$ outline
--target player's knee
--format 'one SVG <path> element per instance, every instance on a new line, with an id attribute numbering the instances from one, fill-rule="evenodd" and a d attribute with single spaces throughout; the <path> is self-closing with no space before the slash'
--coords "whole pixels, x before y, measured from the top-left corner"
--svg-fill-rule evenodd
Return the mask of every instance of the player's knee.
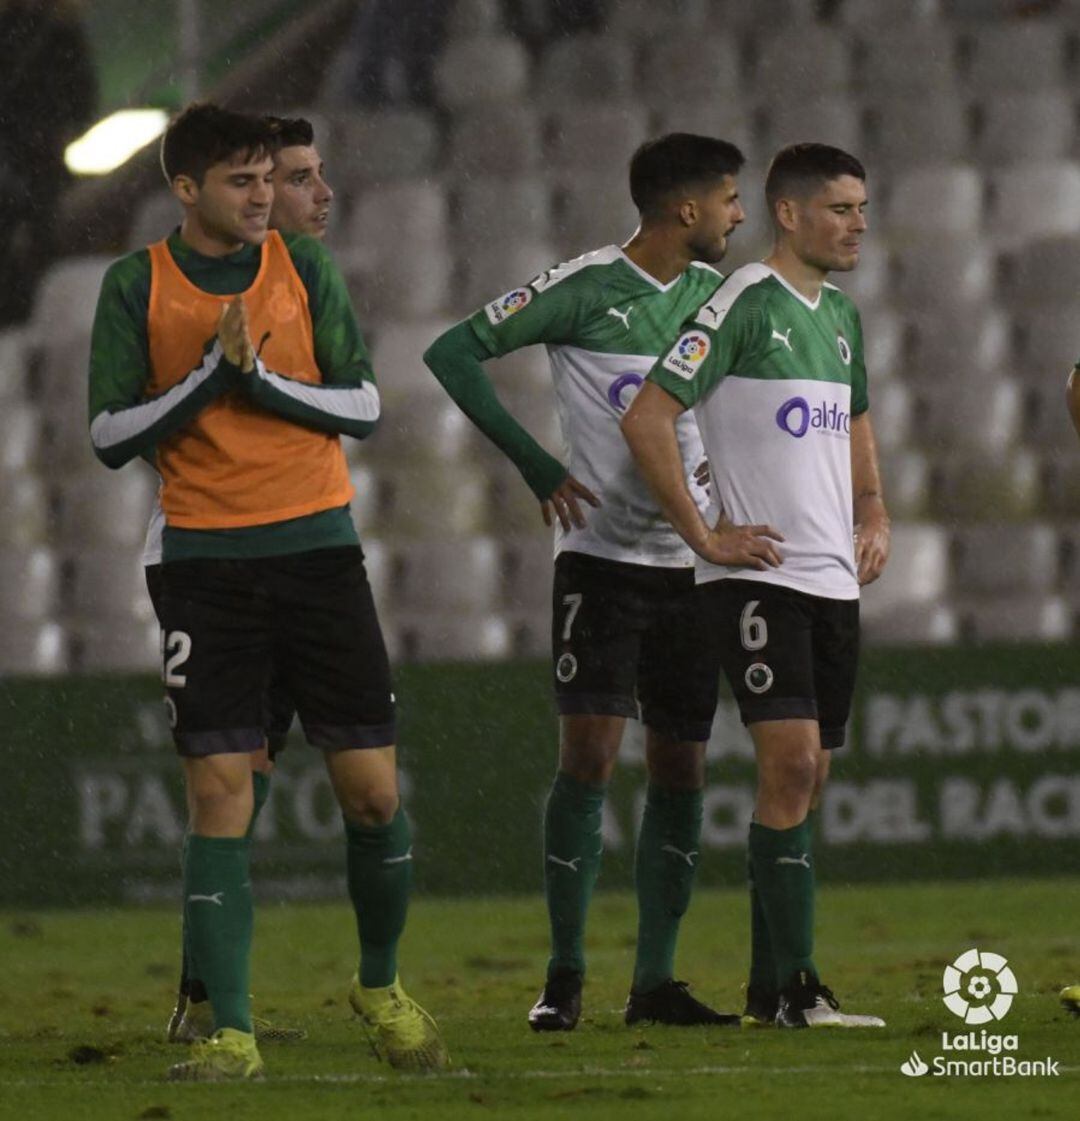
<path id="1" fill-rule="evenodd" d="M 233 790 L 220 786 L 210 790 L 198 790 L 193 792 L 190 800 L 191 808 L 191 825 L 194 832 L 200 836 L 223 837 L 243 836 L 249 826 L 253 810 L 253 802 L 249 786 L 248 790 L 239 789 Z"/>
<path id="2" fill-rule="evenodd" d="M 356 824 L 367 827 L 379 827 L 390 823 L 396 815 L 399 803 L 399 797 L 396 787 L 379 787 L 370 786 L 347 792 L 341 799 L 341 809 L 347 820 Z"/>

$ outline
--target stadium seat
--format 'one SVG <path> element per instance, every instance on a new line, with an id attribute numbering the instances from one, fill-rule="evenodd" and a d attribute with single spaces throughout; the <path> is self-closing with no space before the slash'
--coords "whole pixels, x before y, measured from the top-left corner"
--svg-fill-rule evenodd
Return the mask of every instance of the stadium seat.
<path id="1" fill-rule="evenodd" d="M 582 104 L 554 113 L 549 122 L 548 162 L 561 176 L 568 170 L 590 171 L 609 166 L 625 169 L 633 152 L 651 134 L 644 109 L 633 103 L 598 102 L 591 104 Z"/>
<path id="2" fill-rule="evenodd" d="M 868 309 L 860 305 L 865 360 L 871 389 L 871 407 L 873 407 L 873 391 L 875 386 L 890 376 L 905 371 L 906 323 L 897 310 L 890 307 L 871 305 Z M 845 291 L 859 302 L 849 283 L 850 279 L 856 276 L 863 267 L 860 263 L 859 269 L 848 276 L 839 278 Z"/>
<path id="3" fill-rule="evenodd" d="M 125 621 L 145 622 L 154 618 L 146 587 L 141 547 L 124 549 L 113 546 L 95 546 L 69 549 L 71 576 L 65 612 L 78 622 L 113 621 L 119 629 Z"/>
<path id="4" fill-rule="evenodd" d="M 1046 304 L 1058 305 L 1062 311 L 1070 304 L 1075 308 L 1076 293 L 1080 290 L 1080 235 L 1056 236 L 1029 241 L 1011 262 L 1012 267 L 1003 287 L 1010 304 L 1024 303 L 1041 310 Z"/>
<path id="5" fill-rule="evenodd" d="M 966 75 L 966 86 L 979 97 L 991 96 L 1003 90 L 1030 90 L 1038 88 L 1064 88 L 1069 76 L 1066 67 L 1068 36 L 1060 23 L 1053 19 L 989 21 L 972 26 L 968 32 L 970 59 Z"/>
<path id="6" fill-rule="evenodd" d="M 470 459 L 474 447 L 476 430 L 467 417 L 450 398 L 441 392 L 437 394 L 427 393 L 412 397 L 406 407 L 388 409 L 375 436 L 363 443 L 362 462 L 390 466 L 407 462 L 425 462 L 433 464 L 460 464 Z"/>
<path id="7" fill-rule="evenodd" d="M 371 188 L 358 198 L 351 214 L 347 230 L 348 244 L 358 246 L 383 258 L 398 257 L 409 253 L 421 254 L 440 249 L 447 243 L 448 211 L 446 194 L 438 183 L 414 179 L 390 185 Z"/>
<path id="8" fill-rule="evenodd" d="M 547 613 L 549 633 L 554 564 L 552 540 L 549 531 L 545 536 L 536 535 L 504 539 L 503 568 L 504 577 L 502 600 L 506 607 L 513 612 Z"/>
<path id="9" fill-rule="evenodd" d="M 7 625 L 0 629 L 0 674 L 27 674 L 40 675 L 65 673 L 69 667 L 69 656 L 67 635 L 63 627 L 54 621 L 28 623 Z"/>
<path id="10" fill-rule="evenodd" d="M 941 600 L 948 588 L 949 563 L 947 535 L 939 526 L 925 523 L 897 523 L 892 528 L 890 557 L 883 574 L 862 591 L 860 613 L 867 621 L 918 604 L 927 604 Z"/>
<path id="11" fill-rule="evenodd" d="M 910 241 L 896 256 L 896 298 L 902 305 L 923 309 L 934 309 L 937 313 L 964 314 L 972 307 L 982 308 L 993 299 L 996 276 L 996 258 L 991 247 L 984 242 L 970 237 L 939 237 Z"/>
<path id="12" fill-rule="evenodd" d="M 972 521 L 1013 521 L 1028 518 L 1038 509 L 1042 496 L 1042 482 L 1039 461 L 1032 451 L 1022 448 L 1015 448 L 991 457 L 984 453 L 963 451 L 945 454 L 936 466 L 931 491 L 931 507 L 937 517 L 945 520 Z"/>
<path id="13" fill-rule="evenodd" d="M 649 0 L 645 3 L 624 0 L 610 5 L 606 33 L 625 37 L 639 41 L 646 41 L 670 33 L 674 27 L 688 35 L 695 35 L 717 25 L 710 21 L 708 0 Z"/>
<path id="14" fill-rule="evenodd" d="M 766 104 L 765 137 L 764 149 L 770 154 L 783 146 L 804 141 L 809 137 L 856 153 L 863 150 L 863 115 L 859 103 L 849 95 L 810 93 L 798 98 L 775 98 Z"/>
<path id="15" fill-rule="evenodd" d="M 976 168 L 958 163 L 949 165 L 915 167 L 897 172 L 883 224 L 885 231 L 895 239 L 895 243 L 900 249 L 908 237 L 925 238 L 938 234 L 975 237 L 981 229 L 983 205 L 983 180 Z"/>
<path id="16" fill-rule="evenodd" d="M 418 540 L 402 548 L 400 554 L 402 563 L 401 600 L 412 611 L 479 613 L 490 610 L 497 605 L 501 583 L 501 559 L 499 546 L 492 538 L 484 536 L 453 538 L 441 534 L 436 537 Z"/>
<path id="17" fill-rule="evenodd" d="M 413 245 L 397 253 L 387 250 L 378 253 L 361 250 L 336 254 L 357 313 L 366 330 L 370 332 L 370 325 L 385 319 L 408 317 L 421 321 L 455 310 L 455 290 L 452 284 L 453 257 L 448 247 L 435 245 L 425 251 Z"/>
<path id="18" fill-rule="evenodd" d="M 340 115 L 336 127 L 338 140 L 332 151 L 322 150 L 323 158 L 333 157 L 326 174 L 334 188 L 354 195 L 362 188 L 410 178 L 422 178 L 435 168 L 440 154 L 440 131 L 432 115 L 419 109 L 389 108 L 374 112 L 357 112 Z"/>
<path id="19" fill-rule="evenodd" d="M 37 407 L 25 401 L 7 403 L 0 411 L 0 471 L 24 471 L 37 467 L 42 455 L 42 420 Z"/>
<path id="20" fill-rule="evenodd" d="M 871 412 L 877 444 L 881 450 L 898 450 L 905 446 L 910 439 L 915 407 L 912 391 L 907 384 L 897 380 L 888 380 L 883 384 L 875 387 L 870 397 Z"/>
<path id="21" fill-rule="evenodd" d="M 441 613 L 414 614 L 410 612 L 396 617 L 397 643 L 404 661 L 486 661 L 503 660 L 509 656 L 513 647 L 513 636 L 507 620 L 499 614 L 484 612 L 470 615 Z"/>
<path id="22" fill-rule="evenodd" d="M 756 61 L 747 84 L 758 99 L 768 104 L 784 101 L 799 101 L 847 90 L 852 80 L 851 45 L 847 37 L 833 27 L 797 25 L 770 29 L 758 38 Z"/>
<path id="23" fill-rule="evenodd" d="M 1080 441 L 1066 406 L 1065 377 L 1059 376 L 1044 384 L 1035 384 L 1029 390 L 1028 422 L 1025 429 L 1026 440 L 1047 454 L 1058 448 L 1070 452 L 1080 447 Z"/>
<path id="24" fill-rule="evenodd" d="M 930 464 L 924 451 L 908 447 L 892 449 L 887 447 L 882 449 L 880 456 L 880 470 L 886 502 L 891 516 L 896 520 L 925 518 L 928 509 L 931 481 Z M 882 433 L 875 416 L 875 433 L 880 437 Z M 874 398 L 871 397 L 871 415 L 874 416 Z"/>
<path id="25" fill-rule="evenodd" d="M 1022 312 L 1017 318 L 1017 353 L 1014 367 L 1019 375 L 1030 381 L 1048 387 L 1055 386 L 1062 395 L 1067 374 L 1080 357 L 1080 326 L 1076 319 L 1077 305 L 1075 299 L 1071 303 L 1055 304 L 1045 303 L 1037 308 Z"/>
<path id="26" fill-rule="evenodd" d="M 1032 522 L 1018 525 L 991 523 L 964 527 L 955 536 L 954 560 L 955 587 L 968 597 L 977 598 L 983 595 L 1003 595 L 1015 592 L 1049 593 L 1057 583 L 1059 568 L 1059 538 L 1054 528 L 1047 523 Z"/>
<path id="27" fill-rule="evenodd" d="M 737 42 L 729 35 L 714 35 L 698 36 L 691 40 L 680 34 L 660 36 L 643 45 L 639 88 L 649 106 L 678 105 L 700 101 L 708 102 L 738 95 L 740 83 L 739 51 Z"/>
<path id="28" fill-rule="evenodd" d="M 559 255 L 558 250 L 549 242 L 518 238 L 507 242 L 486 239 L 465 248 L 458 268 L 466 278 L 458 293 L 463 308 L 472 311 L 505 294 L 511 289 L 526 283 L 557 262 Z"/>
<path id="29" fill-rule="evenodd" d="M 955 88 L 956 48 L 948 25 L 914 22 L 909 24 L 892 25 L 884 35 L 875 28 L 865 27 L 857 31 L 856 80 L 867 96 L 882 98 L 892 93 L 914 95 L 921 99 L 930 91 L 949 90 Z"/>
<path id="30" fill-rule="evenodd" d="M 997 169 L 991 179 L 992 187 L 987 230 L 1002 247 L 1020 247 L 1037 238 L 1080 233 L 1080 163 L 1069 160 L 1035 162 L 1026 161 Z"/>
<path id="31" fill-rule="evenodd" d="M 1073 625 L 1069 604 L 1062 596 L 1033 594 L 1004 596 L 961 603 L 958 608 L 961 618 L 961 634 L 969 640 L 977 642 L 1022 641 L 1059 642 L 1067 640 L 1071 636 Z"/>
<path id="32" fill-rule="evenodd" d="M 541 164 L 542 148 L 540 127 L 536 112 L 532 105 L 507 103 L 463 110 L 454 114 L 451 126 L 447 165 L 453 175 L 463 177 L 489 175 L 495 172 L 508 177 L 537 170 Z"/>
<path id="33" fill-rule="evenodd" d="M 898 171 L 921 165 L 944 165 L 967 159 L 971 146 L 971 122 L 967 107 L 950 91 L 928 91 L 920 96 L 895 96 L 873 103 L 866 115 L 867 163 L 876 173 Z M 926 127 L 928 120 L 933 122 L 933 128 Z"/>
<path id="34" fill-rule="evenodd" d="M 387 495 L 387 505 L 381 530 L 386 538 L 425 537 L 467 537 L 485 532 L 488 528 L 489 508 L 489 488 L 485 477 L 474 468 L 447 465 L 433 466 L 410 466 L 385 471 L 384 478 Z"/>
<path id="35" fill-rule="evenodd" d="M 51 517 L 51 507 L 49 494 L 41 478 L 31 471 L 6 470 L 0 471 L 0 544 L 7 546 L 27 547 L 44 543 L 47 538 Z"/>
<path id="36" fill-rule="evenodd" d="M 503 104 L 523 98 L 526 94 L 529 80 L 529 59 L 524 47 L 517 40 L 505 35 L 490 34 L 449 41 L 435 65 L 435 85 L 439 102 L 451 111 L 466 107 Z"/>
<path id="37" fill-rule="evenodd" d="M 446 29 L 448 37 L 452 39 L 467 39 L 482 35 L 499 34 L 503 29 L 499 0 L 455 0 L 448 13 Z"/>
<path id="38" fill-rule="evenodd" d="M 638 226 L 639 217 L 630 197 L 625 180 L 625 171 L 621 168 L 594 173 L 570 176 L 564 181 L 562 193 L 557 203 L 553 227 L 553 238 L 562 256 L 574 255 L 608 244 L 623 244 Z"/>
<path id="39" fill-rule="evenodd" d="M 861 641 L 867 646 L 882 645 L 949 645 L 956 642 L 960 633 L 960 623 L 953 606 L 940 602 L 924 604 L 909 604 L 860 620 Z M 863 594 L 868 595 L 875 584 Z"/>
<path id="40" fill-rule="evenodd" d="M 366 442 L 344 441 L 347 450 L 357 449 L 350 458 L 349 472 L 354 491 L 350 504 L 350 511 L 356 528 L 362 536 L 368 531 L 381 526 L 382 503 L 383 499 L 380 473 L 370 463 L 363 460 L 373 458 Z"/>
<path id="41" fill-rule="evenodd" d="M 46 271 L 35 294 L 30 323 L 31 342 L 36 345 L 53 344 L 68 336 L 87 333 L 92 326 L 101 284 L 106 270 L 115 258 L 105 255 L 93 256 L 75 256 L 63 258 Z"/>
<path id="42" fill-rule="evenodd" d="M 1013 337 L 1010 320 L 1004 312 L 992 306 L 984 308 L 972 308 L 945 316 L 936 311 L 926 310 L 909 316 L 908 359 L 905 366 L 905 376 L 921 382 L 934 382 L 943 377 L 979 381 L 989 373 L 1010 367 Z"/>
<path id="43" fill-rule="evenodd" d="M 730 34 L 759 33 L 762 28 L 778 28 L 794 24 L 811 25 L 816 21 L 818 5 L 801 0 L 756 0 L 750 5 L 744 0 L 709 0 L 708 25 L 711 29 L 720 28 L 727 29 Z"/>
<path id="44" fill-rule="evenodd" d="M 69 548 L 96 547 L 100 545 L 141 546 L 145 539 L 148 520 L 159 485 L 158 475 L 143 464 L 135 463 L 118 472 L 110 472 L 99 467 L 63 476 L 57 479 L 59 494 L 59 516 L 58 541 Z"/>
<path id="45" fill-rule="evenodd" d="M 60 567 L 52 550 L 42 546 L 28 548 L 0 547 L 0 630 L 14 619 L 23 622 L 44 620 L 53 616 L 57 611 L 60 580 Z"/>
<path id="46" fill-rule="evenodd" d="M 29 388 L 27 374 L 30 363 L 30 358 L 27 334 L 24 330 L 17 328 L 0 330 L 0 407 L 6 407 L 9 403 L 25 399 Z"/>
<path id="47" fill-rule="evenodd" d="M 403 403 L 412 399 L 414 395 L 427 395 L 438 399 L 445 392 L 423 362 L 423 353 L 438 336 L 455 324 L 450 320 L 429 320 L 412 322 L 384 322 L 372 335 L 371 358 L 381 395 L 389 410 L 396 402 Z M 380 438 L 378 428 L 371 438 L 372 443 Z"/>
<path id="48" fill-rule="evenodd" d="M 1044 488 L 1042 510 L 1046 515 L 1064 517 L 1080 517 L 1080 444 L 1073 450 L 1066 448 L 1054 449 L 1043 456 Z"/>
<path id="49" fill-rule="evenodd" d="M 920 385 L 915 424 L 921 442 L 932 448 L 971 448 L 995 455 L 1013 445 L 1019 437 L 1024 417 L 1024 396 L 1020 383 L 1014 379 L 1002 376 L 995 377 L 983 371 L 973 371 L 975 378 L 966 378 L 961 374 L 943 377 L 940 381 Z"/>
<path id="50" fill-rule="evenodd" d="M 1006 91 L 983 99 L 979 106 L 977 136 L 974 148 L 977 159 L 992 169 L 1001 164 L 1023 159 L 1042 161 L 1064 158 L 1070 154 L 1074 146 L 1077 123 L 1076 108 L 1065 90 L 1010 90 L 1006 86 Z"/>
<path id="51" fill-rule="evenodd" d="M 656 106 L 652 114 L 654 125 L 653 135 L 659 136 L 671 132 L 683 131 L 722 138 L 736 145 L 749 160 L 759 151 L 759 141 L 755 124 L 756 110 L 753 103 L 731 97 L 718 101 Z M 740 191 L 746 198 L 745 175 L 740 174 Z M 622 163 L 627 167 L 629 160 L 629 153 Z"/>
<path id="52" fill-rule="evenodd" d="M 136 621 L 118 625 L 112 622 L 81 620 L 71 627 L 72 660 L 74 670 L 86 673 L 115 672 L 160 672 L 161 662 L 160 629 L 155 621 Z"/>
<path id="53" fill-rule="evenodd" d="M 570 108 L 594 101 L 623 101 L 636 96 L 633 49 L 615 30 L 610 29 L 603 34 L 585 34 L 553 42 L 542 57 L 534 85 L 535 96 L 540 104 Z"/>
<path id="54" fill-rule="evenodd" d="M 134 251 L 154 243 L 166 237 L 180 224 L 183 214 L 181 205 L 169 189 L 163 186 L 144 196 L 136 207 L 134 218 L 128 231 L 126 245 L 127 251 Z"/>
<path id="55" fill-rule="evenodd" d="M 853 29 L 890 27 L 898 22 L 932 25 L 941 15 L 939 0 L 911 0 L 899 6 L 892 0 L 841 0 L 836 16 L 840 23 Z"/>
<path id="56" fill-rule="evenodd" d="M 505 247 L 517 240 L 544 241 L 550 236 L 552 204 L 551 190 L 541 177 L 500 178 L 489 176 L 465 178 L 455 189 L 455 242 L 459 250 L 467 253 L 476 247 L 485 245 Z M 507 273 L 503 284 L 514 283 Z"/>

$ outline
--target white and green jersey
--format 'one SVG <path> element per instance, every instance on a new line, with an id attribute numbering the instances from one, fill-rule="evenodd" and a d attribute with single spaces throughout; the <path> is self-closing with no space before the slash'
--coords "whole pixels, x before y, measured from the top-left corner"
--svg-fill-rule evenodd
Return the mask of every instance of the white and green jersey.
<path id="1" fill-rule="evenodd" d="M 476 333 L 495 357 L 538 342 L 547 345 L 568 471 L 601 499 L 599 509 L 587 508 L 587 526 L 566 531 L 556 525 L 555 552 L 572 551 L 623 562 L 663 567 L 690 567 L 693 555 L 667 522 L 633 460 L 619 427 L 622 415 L 681 324 L 718 289 L 723 276 L 707 265 L 694 265 L 665 286 L 637 266 L 616 246 L 607 246 L 555 267 L 485 306 L 468 320 Z M 691 476 L 704 457 L 695 419 L 688 413 L 678 421 L 678 438 L 689 486 L 704 510 L 708 497 Z"/>
<path id="2" fill-rule="evenodd" d="M 736 270 L 722 287 L 685 325 L 676 343 L 656 365 L 648 377 L 693 411 L 700 427 L 711 472 L 713 503 L 708 515 L 711 525 L 722 509 L 735 524 L 769 524 L 784 535 L 782 566 L 762 571 L 697 562 L 698 583 L 729 577 L 774 583 L 814 595 L 838 599 L 857 599 L 859 591 L 854 555 L 849 421 L 868 409 L 860 317 L 853 303 L 833 285 L 825 285 L 816 302 L 808 301 L 771 268 L 757 262 Z"/>

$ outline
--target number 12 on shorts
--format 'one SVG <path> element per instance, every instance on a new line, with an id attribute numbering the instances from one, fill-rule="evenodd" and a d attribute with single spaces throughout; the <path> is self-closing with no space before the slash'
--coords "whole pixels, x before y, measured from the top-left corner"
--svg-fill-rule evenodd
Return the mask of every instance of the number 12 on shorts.
<path id="1" fill-rule="evenodd" d="M 741 644 L 746 651 L 756 651 L 762 649 L 768 643 L 768 629 L 766 620 L 755 613 L 760 604 L 760 600 L 749 600 L 745 605 L 741 613 L 739 623 Z"/>

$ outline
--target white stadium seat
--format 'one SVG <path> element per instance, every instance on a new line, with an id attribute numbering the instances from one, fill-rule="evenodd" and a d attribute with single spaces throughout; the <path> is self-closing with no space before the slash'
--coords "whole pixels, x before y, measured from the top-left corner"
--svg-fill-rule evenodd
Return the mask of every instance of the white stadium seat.
<path id="1" fill-rule="evenodd" d="M 576 107 L 595 100 L 620 100 L 633 97 L 640 92 L 635 88 L 633 50 L 629 43 L 619 38 L 616 32 L 610 30 L 602 34 L 587 34 L 556 41 L 547 48 L 541 60 L 535 84 L 535 94 L 544 105 Z"/>
<path id="2" fill-rule="evenodd" d="M 59 512 L 58 540 L 63 545 L 76 548 L 101 545 L 140 546 L 144 541 L 149 517 L 160 482 L 157 474 L 141 463 L 131 463 L 121 471 L 111 472 L 100 466 L 58 478 Z"/>
<path id="3" fill-rule="evenodd" d="M 949 556 L 947 535 L 939 526 L 922 523 L 898 523 L 892 527 L 890 558 L 883 574 L 862 591 L 860 612 L 866 619 L 873 619 L 898 609 L 938 601 L 948 590 Z"/>
<path id="4" fill-rule="evenodd" d="M 988 232 L 1001 246 L 1018 248 L 1035 239 L 1053 236 L 1062 236 L 1080 233 L 1080 163 L 1068 160 L 1033 162 L 1026 161 L 995 169 L 991 179 L 992 187 Z"/>
<path id="5" fill-rule="evenodd" d="M 738 43 L 729 35 L 713 34 L 693 37 L 692 41 L 680 34 L 662 36 L 644 44 L 640 76 L 641 88 L 649 105 L 682 104 L 719 99 L 738 94 L 740 83 L 740 73 Z"/>
<path id="6" fill-rule="evenodd" d="M 897 244 L 902 246 L 904 238 L 926 237 L 938 234 L 975 236 L 980 232 L 982 223 L 984 182 L 979 172 L 975 167 L 957 163 L 948 165 L 916 167 L 898 171 L 893 184 L 884 224 L 887 233 L 897 239 Z"/>
<path id="7" fill-rule="evenodd" d="M 453 40 L 447 45 L 435 65 L 435 84 L 440 103 L 453 110 L 463 107 L 511 102 L 525 96 L 529 80 L 529 59 L 524 47 L 513 38 L 503 35 L 482 35 L 474 38 Z"/>
<path id="8" fill-rule="evenodd" d="M 757 97 L 766 103 L 777 101 L 796 101 L 847 90 L 852 81 L 852 48 L 849 39 L 834 27 L 814 26 L 781 27 L 759 38 L 757 56 L 750 85 Z"/>
<path id="9" fill-rule="evenodd" d="M 432 319 L 412 322 L 384 322 L 371 336 L 371 359 L 382 399 L 388 411 L 397 403 L 402 404 L 412 399 L 414 395 L 427 395 L 438 399 L 445 393 L 423 361 L 423 353 L 438 336 L 456 324 L 452 319 Z M 381 437 L 378 427 L 370 438 L 371 446 Z"/>
<path id="10" fill-rule="evenodd" d="M 1076 140 L 1077 117 L 1076 108 L 1069 94 L 1063 90 L 1008 90 L 986 98 L 980 104 L 978 136 L 975 148 L 978 159 L 990 167 L 1020 159 L 1055 160 L 1071 155 Z"/>
<path id="11" fill-rule="evenodd" d="M 993 300 L 996 277 L 996 257 L 991 247 L 983 241 L 969 237 L 938 237 L 911 241 L 896 255 L 897 273 L 896 298 L 902 305 L 934 310 L 940 315 L 964 314 L 972 307 L 981 307 Z"/>
<path id="12" fill-rule="evenodd" d="M 612 166 L 623 168 L 627 166 L 634 151 L 651 134 L 644 109 L 635 103 L 599 102 L 591 104 L 582 104 L 554 114 L 549 123 L 548 161 L 561 174 L 570 168 L 587 172 L 598 167 Z"/>
<path id="13" fill-rule="evenodd" d="M 26 547 L 44 543 L 47 537 L 51 516 L 49 492 L 41 478 L 31 471 L 19 470 L 2 470 L 0 474 L 0 545 Z"/>
<path id="14" fill-rule="evenodd" d="M 333 149 L 321 148 L 321 155 L 328 161 L 327 178 L 335 190 L 344 190 L 352 194 L 366 186 L 425 176 L 437 165 L 440 148 L 440 131 L 431 113 L 411 108 L 388 108 L 374 112 L 352 113 L 339 117 L 336 129 L 338 139 Z"/>
<path id="15" fill-rule="evenodd" d="M 881 97 L 889 93 L 907 93 L 922 97 L 929 91 L 954 88 L 955 82 L 955 45 L 951 31 L 946 24 L 915 23 L 890 26 L 884 34 L 874 28 L 859 28 L 860 49 L 857 54 L 857 80 L 868 96 Z"/>
<path id="16" fill-rule="evenodd" d="M 56 555 L 47 547 L 38 546 L 30 548 L 0 548 L 0 621 L 0 629 L 12 620 L 30 622 L 51 618 L 57 611 L 60 580 L 60 567 Z"/>
<path id="17" fill-rule="evenodd" d="M 1003 90 L 1026 90 L 1061 87 L 1067 82 L 1066 62 L 1069 39 L 1061 24 L 1052 19 L 1020 21 L 1016 20 L 982 23 L 972 28 L 969 35 L 970 62 L 966 78 L 968 87 L 979 96 L 993 95 Z"/>
<path id="18" fill-rule="evenodd" d="M 0 674 L 57 674 L 66 672 L 69 667 L 68 638 L 64 628 L 54 621 L 15 623 L 0 628 Z"/>
<path id="19" fill-rule="evenodd" d="M 966 597 L 1023 592 L 1047 592 L 1056 585 L 1059 566 L 1059 536 L 1049 524 L 1037 522 L 1019 525 L 991 523 L 965 527 L 957 533 L 954 567 L 956 586 Z"/>
<path id="20" fill-rule="evenodd" d="M 448 167 L 451 172 L 460 176 L 501 174 L 507 176 L 536 171 L 541 166 L 542 146 L 540 126 L 536 111 L 527 103 L 508 103 L 474 108 L 455 113 L 451 127 L 448 154 Z"/>
<path id="21" fill-rule="evenodd" d="M 551 190 L 540 176 L 520 176 L 509 179 L 490 175 L 465 178 L 455 189 L 455 243 L 460 251 L 467 253 L 480 246 L 508 246 L 518 239 L 543 242 L 550 236 L 552 212 Z"/>
<path id="22" fill-rule="evenodd" d="M 115 258 L 105 255 L 68 257 L 51 266 L 42 279 L 35 295 L 30 324 L 31 338 L 36 345 L 56 343 L 66 336 L 87 333 L 92 326 L 101 284 L 106 270 Z"/>
<path id="23" fill-rule="evenodd" d="M 986 453 L 997 453 L 1012 446 L 1019 437 L 1023 418 L 1024 396 L 1020 383 L 1012 378 L 977 372 L 974 380 L 956 376 L 920 386 L 916 422 L 920 441 L 931 447 L 960 447 L 977 448 Z"/>

